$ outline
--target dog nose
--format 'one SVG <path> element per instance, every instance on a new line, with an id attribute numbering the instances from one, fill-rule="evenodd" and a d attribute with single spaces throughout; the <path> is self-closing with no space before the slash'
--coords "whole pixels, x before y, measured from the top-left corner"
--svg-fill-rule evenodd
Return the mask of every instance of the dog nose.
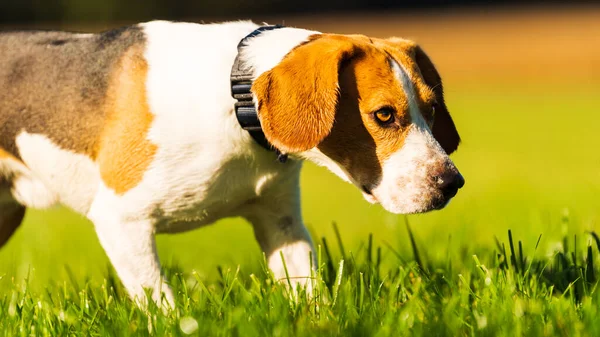
<path id="1" fill-rule="evenodd" d="M 463 187 L 465 183 L 465 181 L 463 177 L 460 173 L 456 172 L 456 173 L 449 174 L 445 177 L 443 177 L 439 188 L 441 190 L 445 200 L 448 200 L 456 195 L 459 189 Z"/>

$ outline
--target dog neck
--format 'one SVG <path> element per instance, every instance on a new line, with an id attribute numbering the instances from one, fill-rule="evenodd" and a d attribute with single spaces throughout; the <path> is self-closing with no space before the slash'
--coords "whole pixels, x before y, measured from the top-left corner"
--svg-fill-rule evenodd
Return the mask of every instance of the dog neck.
<path id="1" fill-rule="evenodd" d="M 266 138 L 261 125 L 251 90 L 253 82 L 253 72 L 251 68 L 242 61 L 239 51 L 233 63 L 230 76 L 231 92 L 233 98 L 237 101 L 234 105 L 235 114 L 238 122 L 241 127 L 248 132 L 255 141 L 264 148 L 270 151 L 274 149 L 278 156 L 278 160 L 283 163 L 287 160 L 287 155 L 282 153 L 271 144 Z M 260 27 L 249 34 L 242 39 L 237 46 L 238 50 L 245 46 L 248 40 L 259 35 L 264 32 L 282 28 L 279 24 L 274 26 L 264 26 Z"/>
<path id="2" fill-rule="evenodd" d="M 287 48 L 276 48 L 276 42 L 281 41 L 291 41 L 285 36 L 279 36 L 271 35 L 266 39 L 257 39 L 264 34 L 281 30 L 286 28 L 277 24 L 276 26 L 264 26 L 260 27 L 249 34 L 240 41 L 238 45 L 238 53 L 233 64 L 230 77 L 231 83 L 231 94 L 237 101 L 235 104 L 235 112 L 238 122 L 243 129 L 247 131 L 256 142 L 264 148 L 268 150 L 275 150 L 278 160 L 282 163 L 286 162 L 287 158 L 287 154 L 283 153 L 273 146 L 266 138 L 262 130 L 255 99 L 251 91 L 253 81 L 263 72 L 267 71 L 273 67 L 293 48 L 307 39 L 312 32 L 295 29 L 291 31 L 296 38 L 291 40 L 298 40 L 298 42 Z M 256 60 L 252 60 L 252 53 L 247 53 L 248 50 L 252 51 L 256 50 L 251 48 L 258 50 L 265 48 L 275 51 L 275 57 L 266 59 L 272 62 L 275 61 L 270 67 L 264 67 L 264 60 L 260 57 L 261 63 Z M 258 42 L 259 46 L 252 45 Z M 261 70 L 261 65 L 265 68 Z"/>

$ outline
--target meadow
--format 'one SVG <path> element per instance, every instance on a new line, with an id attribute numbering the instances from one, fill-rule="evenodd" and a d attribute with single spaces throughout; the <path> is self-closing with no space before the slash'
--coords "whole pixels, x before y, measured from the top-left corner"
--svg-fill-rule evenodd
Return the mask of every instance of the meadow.
<path id="1" fill-rule="evenodd" d="M 598 276 L 600 272 L 600 242 L 594 233 L 600 234 L 600 143 L 598 131 L 600 120 L 600 12 L 597 8 L 555 10 L 491 11 L 473 10 L 454 13 L 372 14 L 365 20 L 358 15 L 286 17 L 285 24 L 341 33 L 360 33 L 382 37 L 397 35 L 418 40 L 437 65 L 444 80 L 447 102 L 464 142 L 452 157 L 467 183 L 445 210 L 419 215 L 393 215 L 362 200 L 360 192 L 322 168 L 306 163 L 302 177 L 303 216 L 318 247 L 319 266 L 314 278 L 315 293 L 308 297 L 301 293 L 296 301 L 289 301 L 286 288 L 270 279 L 249 225 L 240 219 L 225 219 L 212 226 L 183 234 L 157 237 L 162 264 L 177 292 L 177 310 L 164 316 L 156 307 L 144 312 L 132 305 L 114 274 L 89 222 L 65 209 L 28 212 L 25 223 L 0 254 L 0 334 L 7 336 L 123 335 L 298 336 L 328 335 L 379 336 L 415 335 L 434 336 L 600 336 Z M 272 23 L 282 18 L 264 18 Z"/>

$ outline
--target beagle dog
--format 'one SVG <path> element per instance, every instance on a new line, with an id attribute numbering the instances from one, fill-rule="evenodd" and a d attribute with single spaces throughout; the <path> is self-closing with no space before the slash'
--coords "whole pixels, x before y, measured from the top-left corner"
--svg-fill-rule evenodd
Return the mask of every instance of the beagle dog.
<path id="1" fill-rule="evenodd" d="M 154 239 L 156 233 L 176 233 L 204 226 L 226 217 L 242 217 L 248 220 L 276 278 L 285 278 L 284 261 L 292 281 L 304 284 L 311 273 L 313 243 L 301 219 L 299 173 L 304 159 L 326 167 L 342 179 L 355 185 L 369 202 L 378 203 L 391 213 L 420 213 L 443 208 L 465 182 L 448 155 L 457 149 L 460 139 L 444 101 L 440 76 L 424 51 L 414 42 L 398 38 L 380 39 L 357 35 L 341 35 L 277 26 L 264 29 L 251 22 L 201 24 L 154 21 L 95 34 L 85 34 L 54 31 L 21 31 L 0 33 L 0 248 L 21 224 L 26 207 L 44 209 L 61 203 L 92 220 L 99 240 L 131 298 L 145 302 L 144 287 L 152 290 L 152 300 L 173 306 L 173 293 L 162 277 Z"/>

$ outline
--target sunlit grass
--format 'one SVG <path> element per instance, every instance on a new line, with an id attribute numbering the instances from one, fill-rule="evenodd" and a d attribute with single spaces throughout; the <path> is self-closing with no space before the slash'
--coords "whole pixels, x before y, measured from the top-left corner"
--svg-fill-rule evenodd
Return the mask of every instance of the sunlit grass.
<path id="1" fill-rule="evenodd" d="M 484 249 L 478 254 L 448 255 L 445 259 L 429 260 L 423 255 L 425 245 L 416 238 L 411 239 L 414 262 L 407 262 L 398 254 L 384 268 L 381 253 L 386 248 L 374 246 L 370 237 L 367 245 L 355 251 L 343 250 L 343 240 L 332 246 L 322 239 L 317 248 L 318 267 L 313 280 L 313 291 L 308 294 L 301 290 L 296 296 L 290 296 L 285 284 L 274 281 L 263 264 L 256 266 L 252 273 L 235 268 L 218 268 L 218 279 L 208 282 L 200 274 L 183 272 L 177 267 L 167 268 L 166 272 L 177 295 L 177 309 L 166 314 L 152 304 L 146 311 L 134 306 L 125 294 L 111 270 L 104 274 L 106 278 L 99 284 L 71 279 L 64 282 L 46 284 L 41 291 L 32 291 L 28 285 L 36 279 L 17 280 L 0 298 L 0 328 L 6 336 L 27 335 L 158 335 L 263 336 L 366 335 L 389 336 L 407 335 L 466 336 L 474 335 L 507 336 L 551 336 L 596 335 L 600 330 L 597 320 L 599 298 L 597 288 L 600 241 L 596 235 L 592 245 L 573 247 L 562 246 L 549 257 L 535 258 L 533 253 L 539 248 L 539 237 L 536 246 L 526 247 L 509 233 L 508 240 L 499 240 L 497 249 Z"/>

